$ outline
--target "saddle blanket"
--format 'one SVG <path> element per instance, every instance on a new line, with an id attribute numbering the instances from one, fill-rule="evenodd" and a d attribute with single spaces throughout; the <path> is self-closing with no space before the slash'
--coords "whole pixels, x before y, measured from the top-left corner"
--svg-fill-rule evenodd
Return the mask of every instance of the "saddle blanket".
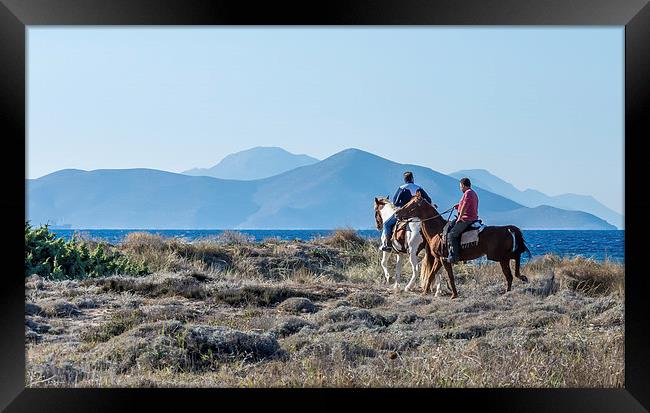
<path id="1" fill-rule="evenodd" d="M 480 230 L 471 230 L 461 234 L 461 241 L 460 239 L 461 248 L 466 248 L 477 245 L 479 240 L 478 237 Z"/>
<path id="2" fill-rule="evenodd" d="M 461 243 L 461 248 L 466 248 L 478 245 L 479 239 L 479 233 L 486 227 L 482 223 L 478 228 L 476 223 L 471 226 L 471 228 L 476 228 L 478 229 L 473 229 L 466 231 L 461 234 L 460 245 Z"/>

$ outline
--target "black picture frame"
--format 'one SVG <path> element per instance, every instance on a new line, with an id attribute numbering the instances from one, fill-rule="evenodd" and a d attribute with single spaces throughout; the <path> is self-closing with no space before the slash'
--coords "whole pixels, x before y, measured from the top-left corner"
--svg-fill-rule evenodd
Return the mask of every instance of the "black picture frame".
<path id="1" fill-rule="evenodd" d="M 2 311 L 0 319 L 0 407 L 9 411 L 86 411 L 141 410 L 162 402 L 168 409 L 204 401 L 218 409 L 231 401 L 238 410 L 256 401 L 285 408 L 337 407 L 333 395 L 342 397 L 344 404 L 350 396 L 364 398 L 362 408 L 418 406 L 437 408 L 448 402 L 451 408 L 509 411 L 647 411 L 650 407 L 650 379 L 648 357 L 650 331 L 648 319 L 650 302 L 646 297 L 648 282 L 642 259 L 643 250 L 642 225 L 634 226 L 650 209 L 650 204 L 637 185 L 642 187 L 647 154 L 640 148 L 644 138 L 650 137 L 650 101 L 648 93 L 650 69 L 650 7 L 647 0 L 606 1 L 602 0 L 499 0 L 426 0 L 376 1 L 348 0 L 272 2 L 177 0 L 0 0 L 0 97 L 4 142 L 8 175 L 3 181 L 5 194 L 0 201 L 0 209 L 4 222 L 3 247 L 4 278 L 0 292 Z M 625 308 L 625 389 L 418 389 L 397 392 L 386 389 L 350 390 L 305 389 L 300 391 L 285 389 L 228 390 L 222 389 L 25 389 L 24 284 L 20 260 L 25 213 L 26 81 L 26 28 L 39 25 L 448 25 L 602 25 L 625 26 L 625 216 L 633 217 L 625 230 L 626 289 Z"/>

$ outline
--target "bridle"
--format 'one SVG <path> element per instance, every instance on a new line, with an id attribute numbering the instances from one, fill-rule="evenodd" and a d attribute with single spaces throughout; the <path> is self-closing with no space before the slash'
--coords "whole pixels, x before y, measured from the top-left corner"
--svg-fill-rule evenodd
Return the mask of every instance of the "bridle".
<path id="1" fill-rule="evenodd" d="M 453 212 L 454 208 L 453 206 L 448 209 L 434 216 L 423 219 L 417 219 L 420 220 L 416 222 L 423 222 L 434 219 L 440 217 L 442 217 L 445 213 L 450 212 L 449 217 L 448 215 L 447 222 L 451 216 L 451 212 Z M 414 218 L 402 219 L 397 218 L 398 223 L 399 222 L 415 222 Z"/>

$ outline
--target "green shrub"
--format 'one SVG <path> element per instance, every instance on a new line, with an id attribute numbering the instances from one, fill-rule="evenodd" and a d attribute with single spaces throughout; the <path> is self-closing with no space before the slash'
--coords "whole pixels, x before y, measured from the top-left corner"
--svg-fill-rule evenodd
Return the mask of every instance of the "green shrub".
<path id="1" fill-rule="evenodd" d="M 100 243 L 90 248 L 83 240 L 66 241 L 50 232 L 47 225 L 35 228 L 25 221 L 25 277 L 35 274 L 48 278 L 58 280 L 62 279 L 94 277 L 116 274 L 141 275 L 149 273 L 145 264 L 132 261 L 127 257 L 107 245 Z"/>

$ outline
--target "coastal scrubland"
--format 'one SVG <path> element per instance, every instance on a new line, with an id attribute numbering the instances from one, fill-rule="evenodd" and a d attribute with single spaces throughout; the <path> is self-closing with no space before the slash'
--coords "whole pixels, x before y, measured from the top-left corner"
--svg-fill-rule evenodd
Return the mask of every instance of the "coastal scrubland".
<path id="1" fill-rule="evenodd" d="M 490 262 L 471 262 L 454 265 L 459 298 L 451 300 L 448 292 L 438 297 L 416 290 L 404 293 L 410 266 L 405 265 L 398 291 L 383 279 L 377 241 L 361 238 L 353 230 L 338 230 L 328 237 L 308 241 L 268 239 L 257 242 L 238 232 L 228 232 L 218 237 L 191 242 L 144 233 L 133 233 L 115 245 L 81 236 L 67 243 L 47 237 L 47 229 L 36 237 L 26 225 L 25 323 L 26 357 L 26 385 L 32 387 L 448 387 L 624 387 L 624 264 L 545 255 L 527 261 L 522 270 L 530 282 L 514 281 L 512 292 L 504 293 L 504 279 L 498 264 Z"/>

